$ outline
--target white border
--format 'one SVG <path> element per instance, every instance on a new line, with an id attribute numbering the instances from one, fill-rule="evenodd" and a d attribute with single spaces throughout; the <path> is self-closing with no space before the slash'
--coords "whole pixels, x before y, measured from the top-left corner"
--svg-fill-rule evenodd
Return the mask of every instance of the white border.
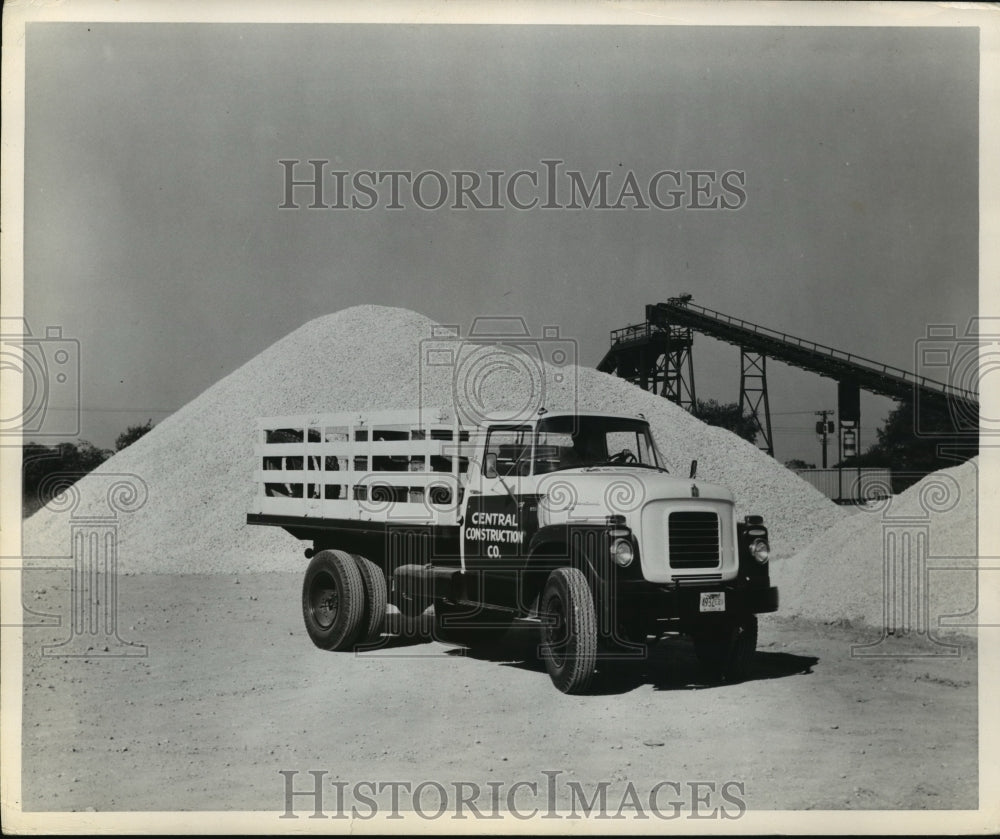
<path id="1" fill-rule="evenodd" d="M 1000 276 L 1000 166 L 997 106 L 1000 101 L 1000 15 L 997 5 L 962 3 L 816 3 L 528 2 L 446 2 L 324 3 L 306 0 L 288 3 L 221 0 L 75 0 L 71 2 L 9 2 L 4 5 L 2 72 L 2 189 L 0 199 L 0 274 L 3 278 L 0 315 L 20 318 L 23 310 L 24 67 L 25 24 L 44 21 L 161 22 L 341 22 L 449 24 L 474 23 L 608 25 L 870 26 L 979 27 L 982 59 L 980 81 L 980 314 L 990 314 L 1000 300 L 997 287 Z M 636 822 L 545 820 L 489 822 L 408 819 L 388 821 L 279 820 L 280 812 L 21 813 L 21 630 L 6 627 L 0 640 L 3 677 L 0 681 L 0 736 L 3 752 L 0 800 L 5 830 L 20 833 L 276 833 L 434 833 L 454 831 L 602 834 L 618 832 L 668 834 L 692 831 L 690 820 Z M 988 833 L 1000 830 L 998 717 L 994 712 L 1000 668 L 997 630 L 982 630 L 979 649 L 980 811 L 750 811 L 733 822 L 714 820 L 706 828 L 717 834 L 792 833 L 856 833 L 861 834 Z M 17 449 L 0 448 L 0 485 L 6 488 L 0 503 L 0 557 L 19 554 L 20 535 L 19 468 Z M 997 509 L 1000 450 L 983 448 L 980 463 L 980 556 L 1000 556 Z M 13 574 L 0 591 L 0 607 L 5 615 L 20 610 L 19 574 Z M 983 416 L 1000 417 L 1000 396 L 995 389 L 980 395 Z M 990 614 L 999 614 L 997 592 L 980 585 L 981 608 L 988 603 Z M 20 390 L 3 377 L 0 390 L 5 400 L 20 398 Z"/>

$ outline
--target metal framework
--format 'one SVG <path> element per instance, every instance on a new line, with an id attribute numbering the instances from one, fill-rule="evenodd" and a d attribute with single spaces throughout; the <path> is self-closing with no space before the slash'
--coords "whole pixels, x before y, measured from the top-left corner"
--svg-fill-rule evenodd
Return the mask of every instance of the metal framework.
<path id="1" fill-rule="evenodd" d="M 765 355 L 741 348 L 740 412 L 751 416 L 756 426 L 758 438 L 757 446 L 767 452 L 770 456 L 774 457 L 773 441 L 767 387 Z"/>
<path id="2" fill-rule="evenodd" d="M 617 375 L 650 392 L 663 396 L 690 411 L 696 403 L 692 350 L 693 331 L 686 327 L 659 326 L 643 323 L 625 327 L 611 332 L 611 348 L 598 366 L 599 370 Z"/>
<path id="3" fill-rule="evenodd" d="M 913 400 L 924 406 L 950 414 L 963 432 L 978 430 L 979 393 L 914 374 L 908 371 L 743 320 L 694 304 L 683 298 L 670 298 L 667 303 L 646 305 L 646 319 L 653 328 L 687 328 L 770 358 L 841 382 L 850 382 L 853 387 L 897 400 Z"/>
<path id="4" fill-rule="evenodd" d="M 691 351 L 694 331 L 739 347 L 741 352 L 740 407 L 754 418 L 761 447 L 773 456 L 773 440 L 766 381 L 766 357 L 836 380 L 840 386 L 840 408 L 847 413 L 845 394 L 852 390 L 852 406 L 860 389 L 898 400 L 913 400 L 922 411 L 938 412 L 951 418 L 958 433 L 971 434 L 978 430 L 979 398 L 977 393 L 762 326 L 690 303 L 690 296 L 681 296 L 664 303 L 646 305 L 646 322 L 611 332 L 611 346 L 597 369 L 613 373 L 691 410 L 696 403 Z"/>

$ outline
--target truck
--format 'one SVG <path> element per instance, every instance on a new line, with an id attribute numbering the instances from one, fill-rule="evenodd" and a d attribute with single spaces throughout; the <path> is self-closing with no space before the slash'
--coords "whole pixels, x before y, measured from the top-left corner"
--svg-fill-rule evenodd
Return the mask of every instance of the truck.
<path id="1" fill-rule="evenodd" d="M 727 488 L 698 479 L 696 460 L 685 477 L 669 472 L 644 416 L 539 409 L 529 417 L 470 423 L 449 407 L 433 410 L 354 412 L 262 418 L 257 422 L 253 498 L 246 523 L 281 528 L 308 545 L 302 591 L 302 613 L 307 633 L 317 647 L 341 652 L 379 644 L 390 603 L 405 616 L 432 615 L 437 640 L 474 647 L 493 644 L 514 624 L 538 632 L 538 652 L 555 687 L 565 693 L 586 693 L 599 668 L 645 656 L 649 644 L 667 638 L 690 637 L 699 663 L 711 680 L 743 679 L 757 648 L 758 615 L 778 610 L 778 591 L 770 584 L 768 531 L 761 516 L 736 517 L 734 496 Z"/>

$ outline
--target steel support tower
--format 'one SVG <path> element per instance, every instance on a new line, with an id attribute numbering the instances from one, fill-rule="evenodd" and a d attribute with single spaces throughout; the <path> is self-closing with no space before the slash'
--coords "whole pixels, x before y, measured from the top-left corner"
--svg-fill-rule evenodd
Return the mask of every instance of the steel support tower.
<path id="1" fill-rule="evenodd" d="M 741 348 L 740 413 L 752 416 L 757 432 L 757 446 L 773 457 L 774 452 L 766 376 L 766 355 Z"/>

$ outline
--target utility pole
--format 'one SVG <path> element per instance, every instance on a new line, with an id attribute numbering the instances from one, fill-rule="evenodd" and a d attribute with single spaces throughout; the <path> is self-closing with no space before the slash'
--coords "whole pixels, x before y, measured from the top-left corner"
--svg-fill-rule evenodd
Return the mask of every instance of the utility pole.
<path id="1" fill-rule="evenodd" d="M 835 413 L 831 410 L 821 410 L 814 413 L 821 418 L 816 424 L 816 434 L 821 435 L 822 449 L 822 468 L 826 469 L 828 465 L 827 452 L 829 434 L 834 431 L 834 422 L 827 419 L 827 417 Z"/>

